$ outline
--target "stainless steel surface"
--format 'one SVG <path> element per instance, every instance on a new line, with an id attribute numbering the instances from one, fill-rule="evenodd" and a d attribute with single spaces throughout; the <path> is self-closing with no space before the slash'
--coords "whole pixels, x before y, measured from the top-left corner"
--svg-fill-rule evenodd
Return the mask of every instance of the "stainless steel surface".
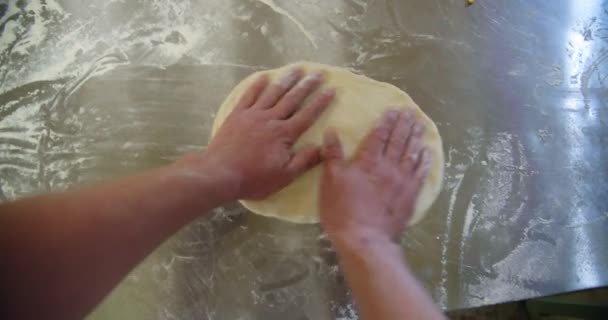
<path id="1" fill-rule="evenodd" d="M 467 8 L 461 0 L 396 1 L 392 0 L 308 0 L 120 1 L 27 1 L 0 3 L 2 30 L 0 41 L 0 180 L 3 197 L 11 199 L 39 191 L 58 190 L 85 182 L 98 181 L 166 163 L 185 152 L 205 147 L 216 107 L 233 86 L 248 73 L 303 59 L 343 66 L 406 90 L 435 121 L 444 139 L 447 164 L 444 190 L 426 219 L 407 233 L 403 246 L 413 270 L 442 308 L 454 309 L 541 296 L 566 291 L 608 285 L 608 177 L 607 152 L 608 0 L 501 1 L 481 0 Z M 127 318 L 134 319 L 356 319 L 333 252 L 317 225 L 295 225 L 253 215 L 236 204 L 219 209 L 184 228 L 146 259 L 90 317 L 94 319 Z"/>

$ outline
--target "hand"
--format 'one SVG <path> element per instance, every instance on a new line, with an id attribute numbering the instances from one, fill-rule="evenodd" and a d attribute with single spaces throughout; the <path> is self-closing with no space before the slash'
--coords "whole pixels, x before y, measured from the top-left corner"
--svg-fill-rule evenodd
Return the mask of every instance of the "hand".
<path id="1" fill-rule="evenodd" d="M 334 240 L 347 238 L 359 241 L 385 240 L 393 241 L 401 234 L 413 212 L 417 197 L 431 164 L 430 152 L 423 146 L 424 126 L 415 120 L 414 115 L 408 112 L 389 111 L 385 113 L 379 124 L 371 131 L 360 145 L 350 164 L 345 160 L 340 142 L 336 134 L 331 131 L 326 133 L 322 154 L 324 162 L 324 170 L 321 185 L 320 203 L 321 207 L 321 222 L 329 236 Z"/>
<path id="2" fill-rule="evenodd" d="M 237 105 L 222 125 L 209 145 L 205 155 L 212 164 L 210 170 L 219 170 L 225 172 L 235 199 L 262 199 L 284 187 L 304 172 L 320 163 L 320 146 L 309 146 L 295 153 L 292 148 L 302 133 L 306 131 L 329 105 L 335 94 L 334 89 L 328 89 L 306 100 L 322 83 L 322 74 L 317 72 L 305 77 L 302 70 L 296 68 L 275 84 L 270 84 L 266 76 L 259 77 L 241 98 Z"/>

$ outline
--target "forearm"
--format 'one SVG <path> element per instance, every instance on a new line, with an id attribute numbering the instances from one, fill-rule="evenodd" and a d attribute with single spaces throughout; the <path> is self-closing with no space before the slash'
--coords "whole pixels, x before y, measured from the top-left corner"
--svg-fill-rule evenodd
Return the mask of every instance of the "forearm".
<path id="1" fill-rule="evenodd" d="M 389 240 L 373 240 L 369 238 L 346 235 L 334 239 L 343 269 L 350 285 L 362 319 L 394 320 L 415 319 L 444 319 L 443 315 L 433 303 L 432 299 L 407 268 L 400 247 Z"/>
<path id="2" fill-rule="evenodd" d="M 88 312 L 139 262 L 165 239 L 200 214 L 228 200 L 229 196 L 223 193 L 216 170 L 193 171 L 188 166 L 176 164 L 114 182 L 70 192 L 43 195 L 0 205 L 0 279 L 2 284 L 1 295 L 6 298 L 2 310 L 20 318 L 39 318 L 42 314 L 47 318 L 81 318 Z"/>

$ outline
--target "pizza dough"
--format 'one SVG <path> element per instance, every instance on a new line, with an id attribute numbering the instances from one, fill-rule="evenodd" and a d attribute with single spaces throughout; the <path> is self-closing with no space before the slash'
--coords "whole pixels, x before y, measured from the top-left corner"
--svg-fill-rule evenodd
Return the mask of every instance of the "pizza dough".
<path id="1" fill-rule="evenodd" d="M 416 115 L 426 126 L 425 141 L 432 154 L 433 161 L 431 169 L 418 198 L 414 214 L 409 225 L 417 223 L 424 215 L 439 193 L 443 176 L 444 158 L 441 138 L 433 121 L 427 116 L 422 111 L 408 95 L 395 86 L 352 73 L 346 69 L 308 62 L 301 62 L 276 69 L 254 73 L 242 81 L 233 89 L 219 109 L 213 127 L 213 135 L 234 107 L 239 99 L 255 78 L 264 73 L 269 75 L 272 80 L 276 80 L 296 66 L 303 68 L 307 74 L 318 69 L 325 75 L 324 87 L 335 87 L 337 91 L 335 99 L 332 104 L 321 116 L 317 122 L 302 135 L 294 147 L 295 151 L 307 144 L 321 145 L 324 131 L 330 127 L 336 129 L 342 142 L 346 157 L 350 158 L 362 139 L 379 120 L 384 111 L 391 109 L 405 109 L 414 111 Z M 240 201 L 245 207 L 256 213 L 298 223 L 315 223 L 319 221 L 318 198 L 321 169 L 320 165 L 300 177 L 283 189 L 262 201 Z"/>

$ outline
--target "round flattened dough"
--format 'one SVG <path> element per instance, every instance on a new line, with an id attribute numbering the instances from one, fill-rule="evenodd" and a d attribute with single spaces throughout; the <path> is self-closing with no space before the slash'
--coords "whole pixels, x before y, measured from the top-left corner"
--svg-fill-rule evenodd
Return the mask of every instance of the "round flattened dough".
<path id="1" fill-rule="evenodd" d="M 426 126 L 425 142 L 432 154 L 433 161 L 431 169 L 418 198 L 414 214 L 409 225 L 418 223 L 437 196 L 440 190 L 443 176 L 444 160 L 441 138 L 434 123 L 405 92 L 392 85 L 352 73 L 346 69 L 308 62 L 301 62 L 276 69 L 254 73 L 239 83 L 232 91 L 221 106 L 214 121 L 212 135 L 216 132 L 253 80 L 262 74 L 267 74 L 274 81 L 296 66 L 304 69 L 307 74 L 319 69 L 325 76 L 323 87 L 335 87 L 337 91 L 335 100 L 308 131 L 302 135 L 294 147 L 296 151 L 305 145 L 321 145 L 324 131 L 330 127 L 336 129 L 343 145 L 345 154 L 350 159 L 362 139 L 379 120 L 382 114 L 389 109 L 401 109 L 414 111 L 416 115 Z M 318 166 L 303 175 L 281 190 L 262 201 L 240 201 L 244 206 L 255 213 L 299 223 L 317 223 L 319 219 L 318 195 L 322 166 Z"/>

